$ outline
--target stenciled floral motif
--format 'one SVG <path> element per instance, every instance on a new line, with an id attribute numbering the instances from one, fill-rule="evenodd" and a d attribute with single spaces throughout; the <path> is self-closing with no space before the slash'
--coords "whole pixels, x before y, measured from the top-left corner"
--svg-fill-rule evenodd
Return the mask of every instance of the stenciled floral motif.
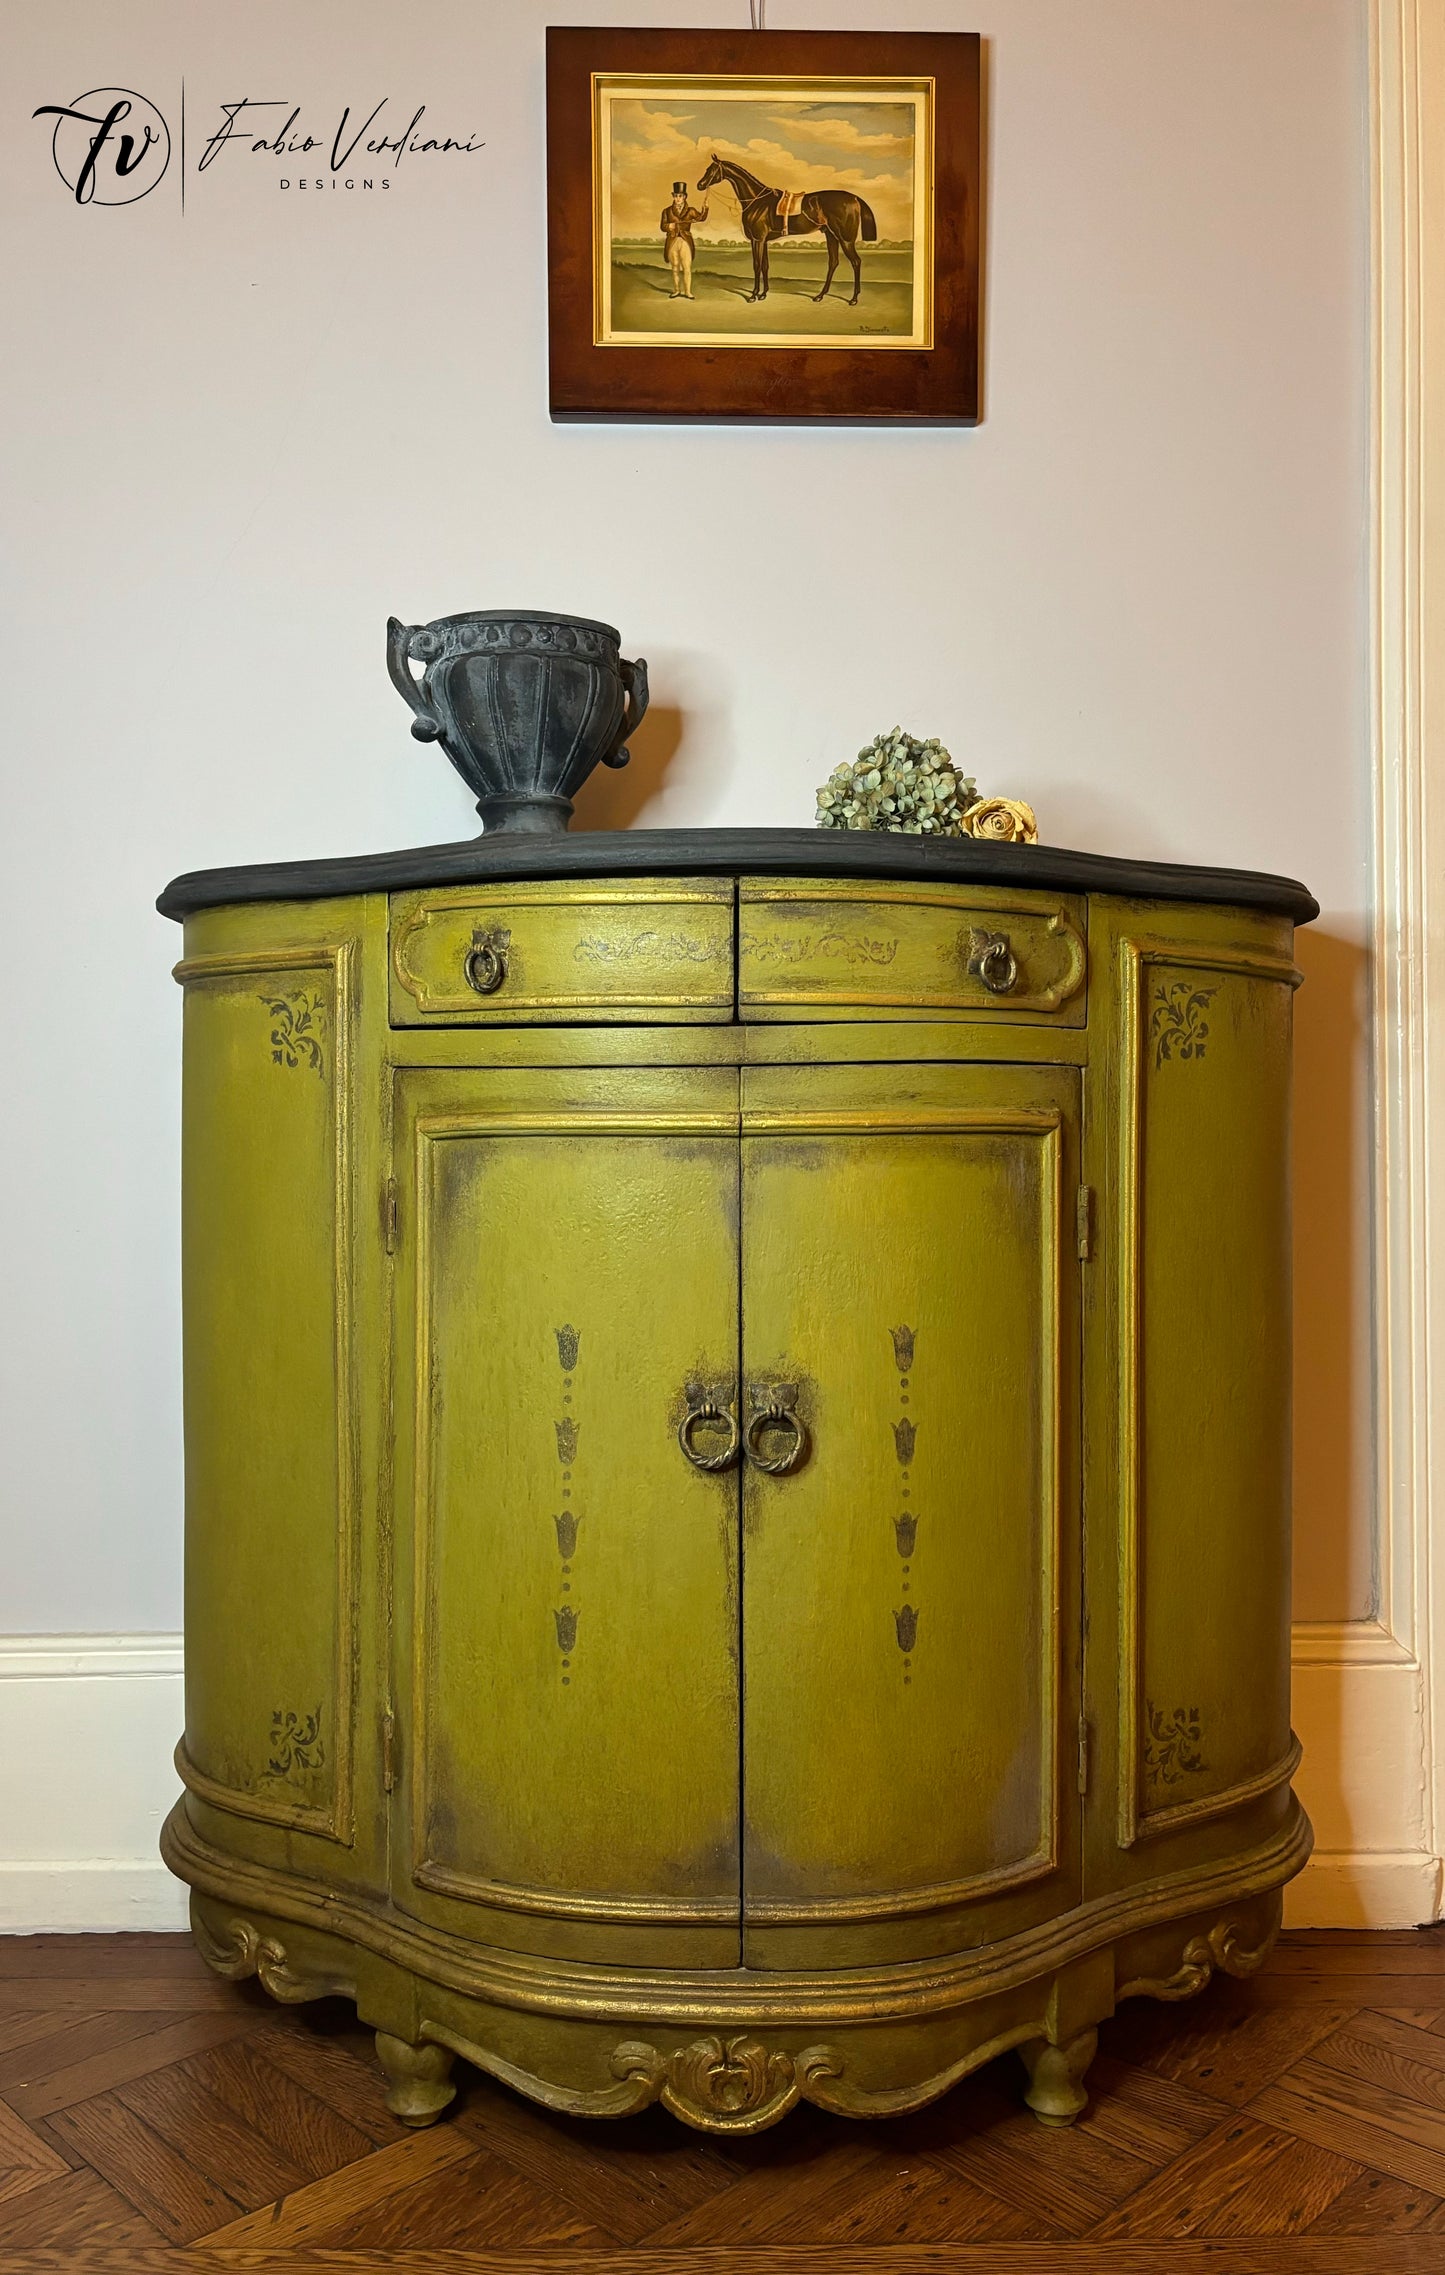
<path id="1" fill-rule="evenodd" d="M 915 1646 L 920 1620 L 919 1611 L 910 1603 L 894 1611 L 893 1615 L 895 1624 L 898 1646 L 906 1654 L 911 1654 Z"/>
<path id="2" fill-rule="evenodd" d="M 732 945 L 726 935 L 712 938 L 649 930 L 627 938 L 612 939 L 591 935 L 578 940 L 573 949 L 574 962 L 605 966 L 623 965 L 643 961 L 679 961 L 703 965 L 729 960 Z"/>
<path id="3" fill-rule="evenodd" d="M 1185 980 L 1157 985 L 1154 994 L 1154 1005 L 1150 1025 L 1150 1037 L 1154 1044 L 1156 1070 L 1172 1058 L 1183 1061 L 1202 1058 L 1210 1031 L 1205 1013 L 1218 989 L 1214 987 L 1196 987 Z"/>
<path id="4" fill-rule="evenodd" d="M 908 1559 L 912 1557 L 916 1542 L 918 1522 L 916 1515 L 904 1513 L 894 1519 L 897 1548 L 901 1558 Z"/>
<path id="5" fill-rule="evenodd" d="M 916 1330 L 907 1326 L 899 1326 L 890 1330 L 897 1367 L 900 1373 L 907 1374 L 912 1368 L 914 1356 Z"/>
<path id="6" fill-rule="evenodd" d="M 570 1562 L 575 1553 L 581 1516 L 577 1513 L 566 1511 L 555 1515 L 553 1520 L 556 1531 L 559 1554 L 565 1562 Z"/>
<path id="7" fill-rule="evenodd" d="M 1205 1770 L 1208 1766 L 1199 1750 L 1202 1740 L 1202 1724 L 1198 1706 L 1161 1708 L 1150 1701 L 1147 1706 L 1148 1733 L 1145 1743 L 1145 1765 L 1151 1783 L 1173 1786 L 1185 1777 Z"/>
<path id="8" fill-rule="evenodd" d="M 569 1417 L 554 1423 L 559 1460 L 567 1468 L 575 1462 L 579 1432 L 579 1425 Z"/>
<path id="9" fill-rule="evenodd" d="M 325 1761 L 325 1744 L 320 1735 L 322 1709 L 319 1704 L 315 1711 L 304 1717 L 291 1710 L 275 1709 L 272 1716 L 270 1739 L 272 1751 L 267 1767 L 275 1774 L 287 1777 L 324 1767 Z"/>
<path id="10" fill-rule="evenodd" d="M 917 1433 L 915 1425 L 910 1418 L 904 1417 L 892 1424 L 898 1461 L 906 1467 L 912 1462 Z"/>
<path id="11" fill-rule="evenodd" d="M 569 1325 L 564 1325 L 554 1329 L 560 1364 L 565 1373 L 570 1374 L 577 1368 L 581 1331 Z"/>
<path id="12" fill-rule="evenodd" d="M 558 1646 L 564 1654 L 570 1654 L 575 1646 L 579 1617 L 578 1609 L 567 1605 L 553 1612 Z"/>
<path id="13" fill-rule="evenodd" d="M 831 932 L 818 935 L 807 935 L 793 938 L 744 933 L 740 943 L 741 958 L 762 965 L 778 963 L 794 965 L 816 961 L 840 962 L 852 966 L 864 964 L 885 968 L 893 963 L 899 948 L 899 940 Z"/>
<path id="14" fill-rule="evenodd" d="M 313 1069 L 324 1079 L 326 1069 L 321 1030 L 325 1014 L 325 999 L 319 992 L 304 990 L 291 994 L 263 998 L 274 1023 L 270 1036 L 272 1060 L 275 1064 L 295 1069 L 304 1065 Z"/>

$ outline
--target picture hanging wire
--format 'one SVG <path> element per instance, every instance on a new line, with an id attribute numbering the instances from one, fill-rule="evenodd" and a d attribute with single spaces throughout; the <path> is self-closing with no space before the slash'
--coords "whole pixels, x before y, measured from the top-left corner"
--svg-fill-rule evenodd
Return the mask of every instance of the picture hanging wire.
<path id="1" fill-rule="evenodd" d="M 755 31 L 761 31 L 765 29 L 765 20 L 766 0 L 749 0 L 750 22 L 751 28 Z"/>

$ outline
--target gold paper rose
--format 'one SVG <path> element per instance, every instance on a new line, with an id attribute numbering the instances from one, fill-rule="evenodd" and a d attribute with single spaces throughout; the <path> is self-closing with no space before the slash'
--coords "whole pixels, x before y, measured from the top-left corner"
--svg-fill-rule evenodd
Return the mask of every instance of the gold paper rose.
<path id="1" fill-rule="evenodd" d="M 1037 842 L 1038 830 L 1034 809 L 1024 801 L 998 797 L 984 798 L 968 809 L 963 819 L 963 833 L 975 839 L 987 841 L 1032 844 Z"/>

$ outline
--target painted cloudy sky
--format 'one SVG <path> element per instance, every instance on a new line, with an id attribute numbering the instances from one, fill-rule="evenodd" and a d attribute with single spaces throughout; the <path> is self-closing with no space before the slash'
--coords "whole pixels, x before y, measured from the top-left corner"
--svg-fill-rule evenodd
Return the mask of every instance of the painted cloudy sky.
<path id="1" fill-rule="evenodd" d="M 912 233 L 913 107 L 896 101 L 795 103 L 766 99 L 686 98 L 681 91 L 658 100 L 616 98 L 611 105 L 613 234 L 624 237 L 654 235 L 674 179 L 686 179 L 694 203 L 700 203 L 696 186 L 713 152 L 733 158 L 770 185 L 794 191 L 834 187 L 854 190 L 872 206 L 882 238 L 910 238 Z M 710 191 L 707 235 L 741 235 L 737 201 L 726 187 Z"/>

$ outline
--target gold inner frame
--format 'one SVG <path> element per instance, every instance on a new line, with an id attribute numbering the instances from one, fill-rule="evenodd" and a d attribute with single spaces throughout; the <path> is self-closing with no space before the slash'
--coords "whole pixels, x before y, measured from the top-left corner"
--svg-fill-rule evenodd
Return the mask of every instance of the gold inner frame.
<path id="1" fill-rule="evenodd" d="M 889 77 L 594 72 L 591 76 L 593 345 L 608 347 L 852 350 L 867 353 L 930 350 L 934 344 L 935 79 L 927 74 Z M 755 100 L 772 92 L 781 102 L 865 100 L 871 95 L 912 101 L 915 121 L 913 169 L 913 323 L 908 333 L 888 336 L 842 332 L 617 332 L 611 324 L 611 104 L 618 99 L 652 99 L 671 91 L 718 100 Z"/>

